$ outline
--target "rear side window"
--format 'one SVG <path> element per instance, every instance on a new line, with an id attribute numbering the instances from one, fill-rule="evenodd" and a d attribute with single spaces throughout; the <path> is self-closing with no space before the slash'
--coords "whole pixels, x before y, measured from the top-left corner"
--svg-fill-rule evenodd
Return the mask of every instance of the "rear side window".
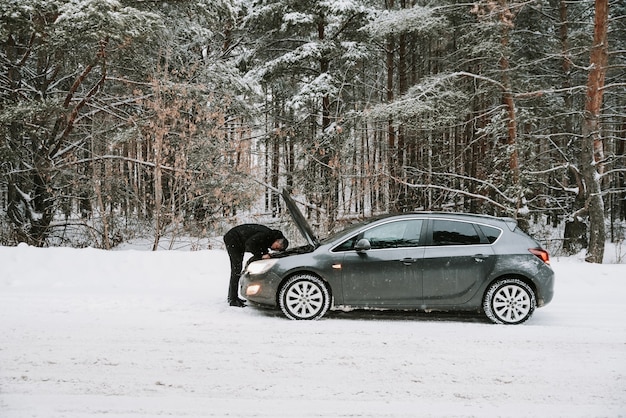
<path id="1" fill-rule="evenodd" d="M 497 228 L 484 225 L 478 225 L 490 244 L 495 242 L 498 238 L 500 235 L 502 231 L 501 230 Z"/>
<path id="2" fill-rule="evenodd" d="M 433 220 L 432 240 L 432 244 L 436 246 L 455 245 L 465 245 L 480 244 L 481 242 L 480 236 L 472 223 L 447 220 Z"/>

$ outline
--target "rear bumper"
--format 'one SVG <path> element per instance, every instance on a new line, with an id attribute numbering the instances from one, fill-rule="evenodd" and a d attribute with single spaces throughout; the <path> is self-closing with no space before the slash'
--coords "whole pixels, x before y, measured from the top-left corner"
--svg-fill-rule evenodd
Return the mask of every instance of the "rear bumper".
<path id="1" fill-rule="evenodd" d="M 553 269 L 546 265 L 540 269 L 539 274 L 537 274 L 536 279 L 539 282 L 537 300 L 537 306 L 540 307 L 544 306 L 551 302 L 554 296 L 554 289 L 555 275 Z"/>

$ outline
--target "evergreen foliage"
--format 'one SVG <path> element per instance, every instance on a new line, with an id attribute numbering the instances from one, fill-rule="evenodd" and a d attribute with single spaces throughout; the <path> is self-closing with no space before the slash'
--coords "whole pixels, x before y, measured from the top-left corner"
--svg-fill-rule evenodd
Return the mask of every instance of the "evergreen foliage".
<path id="1" fill-rule="evenodd" d="M 275 190 L 287 187 L 307 205 L 307 214 L 323 234 L 357 217 L 392 211 L 433 210 L 469 211 L 516 217 L 524 228 L 536 222 L 553 226 L 562 240 L 550 246 L 572 253 L 588 246 L 591 235 L 590 262 L 599 260 L 598 238 L 623 241 L 626 218 L 626 6 L 620 1 L 508 0 L 491 1 L 327 0 L 182 0 L 159 2 L 124 0 L 7 0 L 0 4 L 0 243 L 92 245 L 109 248 L 144 226 L 154 233 L 155 247 L 164 231 L 178 227 L 199 234 L 221 234 L 219 225 L 231 223 L 239 213 L 277 217 L 283 210 Z M 607 25 L 606 65 L 593 61 L 603 52 L 596 44 L 603 20 Z M 591 95 L 601 106 L 589 111 Z"/>

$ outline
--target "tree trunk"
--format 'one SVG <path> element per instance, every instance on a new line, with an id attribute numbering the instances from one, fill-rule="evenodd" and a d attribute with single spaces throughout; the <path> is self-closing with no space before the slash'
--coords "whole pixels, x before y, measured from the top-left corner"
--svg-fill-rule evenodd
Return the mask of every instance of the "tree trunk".
<path id="1" fill-rule="evenodd" d="M 276 191 L 279 187 L 280 159 L 280 142 L 283 135 L 278 124 L 278 118 L 275 118 L 275 125 L 274 134 L 271 135 L 272 146 L 271 157 L 271 175 L 270 177 L 271 185 Z M 278 193 L 271 193 L 271 207 L 272 217 L 278 216 L 280 209 L 280 203 Z"/>
<path id="2" fill-rule="evenodd" d="M 327 212 L 327 230 L 331 232 L 334 228 L 339 204 L 339 181 L 337 172 L 339 163 L 338 159 L 340 150 L 338 150 L 333 139 L 335 134 L 327 131 L 331 124 L 330 109 L 330 97 L 326 93 L 322 98 L 321 127 L 323 136 L 329 135 L 325 139 L 325 143 L 322 147 L 322 155 L 320 155 L 322 180 L 326 194 L 325 204 Z M 319 16 L 318 27 L 318 41 L 325 41 L 326 20 L 325 16 Z M 325 74 L 329 72 L 330 68 L 330 59 L 323 55 L 319 60 L 320 70 L 320 74 Z"/>
<path id="3" fill-rule="evenodd" d="M 563 98 L 566 115 L 564 121 L 564 132 L 571 134 L 574 130 L 574 122 L 573 118 L 574 112 L 573 95 L 569 90 L 572 85 L 571 75 L 572 65 L 569 48 L 569 30 L 568 7 L 566 0 L 559 0 L 559 16 L 560 20 L 559 37 L 561 42 L 563 79 L 562 88 L 565 92 Z M 562 247 L 566 254 L 573 255 L 588 247 L 588 225 L 578 216 L 566 218 Z M 573 203 L 573 212 L 578 213 L 585 206 L 585 187 L 579 171 L 571 165 L 564 175 L 564 184 L 576 184 L 578 193 Z M 571 136 L 566 134 L 560 138 L 559 146 L 566 154 L 568 161 L 574 161 L 574 148 L 570 146 Z"/>
<path id="4" fill-rule="evenodd" d="M 388 173 L 391 178 L 389 182 L 389 204 L 390 208 L 395 206 L 399 192 L 399 185 L 396 179 L 398 174 L 397 163 L 398 158 L 396 140 L 396 135 L 393 118 L 389 117 L 387 123 L 387 157 Z M 387 103 L 392 103 L 394 99 L 394 66 L 395 38 L 392 34 L 387 37 L 386 44 L 386 99 Z M 388 0 L 388 9 L 391 10 L 394 5 L 394 0 Z"/>
<path id="5" fill-rule="evenodd" d="M 157 132 L 155 136 L 154 153 L 155 166 L 154 169 L 154 211 L 155 233 L 152 251 L 157 251 L 161 235 L 162 221 L 162 157 L 163 135 L 161 132 Z"/>
<path id="6" fill-rule="evenodd" d="M 586 186 L 586 206 L 588 210 L 590 227 L 589 244 L 586 261 L 594 263 L 602 263 L 605 243 L 604 204 L 601 187 L 601 176 L 603 172 L 603 161 L 604 157 L 603 144 L 600 128 L 600 116 L 602 108 L 604 83 L 608 58 L 608 38 L 607 34 L 608 18 L 608 0 L 595 0 L 594 39 L 590 59 L 590 71 L 587 84 L 586 101 L 582 131 L 582 173 Z"/>
<path id="7" fill-rule="evenodd" d="M 398 38 L 398 92 L 400 97 L 404 95 L 408 90 L 407 63 L 407 34 L 401 33 Z M 407 143 L 406 134 L 406 128 L 404 124 L 398 125 L 397 144 L 397 155 L 394 163 L 396 167 L 400 168 L 398 175 L 399 175 L 402 181 L 407 182 L 407 177 L 405 168 Z M 400 185 L 396 202 L 395 203 L 395 212 L 407 212 L 409 204 L 407 200 L 407 194 L 408 190 L 406 185 Z M 406 0 L 400 0 L 400 6 L 403 10 L 406 6 Z"/>
<path id="8" fill-rule="evenodd" d="M 509 162 L 509 168 L 512 185 L 517 195 L 517 204 L 518 216 L 522 203 L 522 190 L 520 182 L 519 158 L 517 140 L 518 131 L 517 122 L 515 101 L 513 96 L 511 79 L 510 78 L 510 64 L 508 55 L 509 39 L 509 33 L 513 25 L 514 14 L 507 0 L 501 0 L 501 8 L 500 19 L 502 27 L 501 42 L 503 54 L 500 60 L 500 68 L 502 72 L 502 84 L 504 88 L 502 100 L 504 106 L 507 112 L 507 136 L 506 143 L 508 148 Z"/>

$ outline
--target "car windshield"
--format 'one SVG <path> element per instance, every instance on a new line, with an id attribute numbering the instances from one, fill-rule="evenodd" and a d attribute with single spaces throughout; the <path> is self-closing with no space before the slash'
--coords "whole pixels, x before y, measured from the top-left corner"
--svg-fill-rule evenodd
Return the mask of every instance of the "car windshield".
<path id="1" fill-rule="evenodd" d="M 379 219 L 379 217 L 375 217 L 367 220 L 356 223 L 351 225 L 340 231 L 334 233 L 324 238 L 320 242 L 323 244 L 334 241 L 337 237 L 348 236 L 354 231 L 359 229 L 365 225 L 369 224 Z"/>

